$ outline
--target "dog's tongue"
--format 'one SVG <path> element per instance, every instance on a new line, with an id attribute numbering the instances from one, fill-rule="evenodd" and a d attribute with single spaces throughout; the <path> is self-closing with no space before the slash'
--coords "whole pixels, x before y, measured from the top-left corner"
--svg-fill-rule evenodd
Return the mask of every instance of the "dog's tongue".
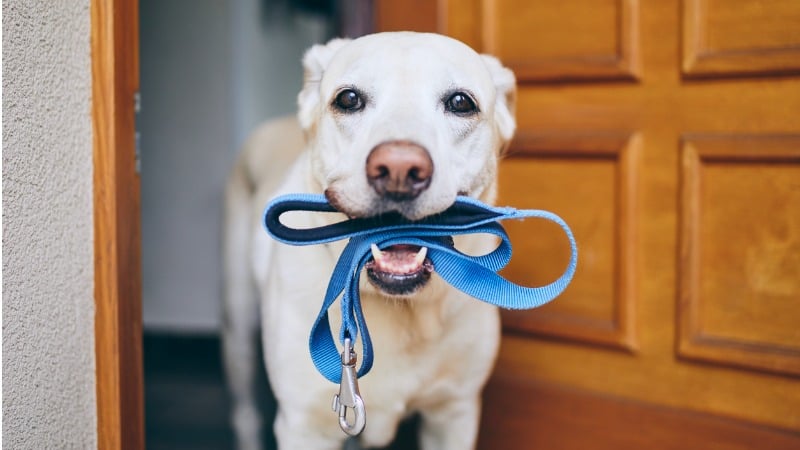
<path id="1" fill-rule="evenodd" d="M 371 247 L 373 258 L 371 266 L 373 270 L 401 275 L 413 273 L 420 270 L 426 258 L 427 252 L 427 248 L 417 246 L 401 244 L 390 246 L 381 251 L 374 243 Z"/>

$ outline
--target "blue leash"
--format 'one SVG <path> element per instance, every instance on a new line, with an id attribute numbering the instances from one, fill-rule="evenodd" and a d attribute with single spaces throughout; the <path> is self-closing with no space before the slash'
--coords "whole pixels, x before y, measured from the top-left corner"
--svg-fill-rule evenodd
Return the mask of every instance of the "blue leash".
<path id="1" fill-rule="evenodd" d="M 280 221 L 281 214 L 290 211 L 336 212 L 323 195 L 307 194 L 292 194 L 275 198 L 265 209 L 263 220 L 267 233 L 280 242 L 292 245 L 311 245 L 328 243 L 342 239 L 350 239 L 334 268 L 320 312 L 312 328 L 309 341 L 310 354 L 317 370 L 331 382 L 339 384 L 348 376 L 343 368 L 346 360 L 350 364 L 351 343 L 360 335 L 363 348 L 363 359 L 355 377 L 362 377 L 368 373 L 374 363 L 372 345 L 360 302 L 358 285 L 361 272 L 371 255 L 370 245 L 374 243 L 381 249 L 398 244 L 425 246 L 436 273 L 454 287 L 479 300 L 505 309 L 532 309 L 547 303 L 562 293 L 570 282 L 575 272 L 577 261 L 577 246 L 570 228 L 560 217 L 545 210 L 517 210 L 513 208 L 488 206 L 472 198 L 459 196 L 453 206 L 442 213 L 415 222 L 411 222 L 394 213 L 372 218 L 352 219 L 311 229 L 296 229 L 285 226 Z M 496 273 L 510 261 L 512 251 L 509 238 L 499 220 L 540 218 L 557 223 L 564 231 L 570 241 L 571 255 L 567 269 L 557 280 L 545 286 L 529 288 L 517 285 L 506 280 Z M 461 253 L 452 246 L 452 235 L 483 233 L 497 236 L 502 241 L 494 251 L 480 256 L 471 256 Z M 328 318 L 328 310 L 341 293 L 342 322 L 339 338 L 347 350 L 340 355 L 334 340 Z M 348 368 L 354 368 L 355 359 Z"/>

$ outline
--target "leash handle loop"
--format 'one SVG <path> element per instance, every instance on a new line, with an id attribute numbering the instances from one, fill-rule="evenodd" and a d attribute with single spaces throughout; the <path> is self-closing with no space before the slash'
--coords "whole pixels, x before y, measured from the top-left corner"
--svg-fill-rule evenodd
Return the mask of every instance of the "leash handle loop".
<path id="1" fill-rule="evenodd" d="M 361 305 L 358 286 L 361 272 L 371 255 L 370 245 L 375 244 L 381 249 L 398 244 L 407 244 L 428 247 L 428 255 L 438 275 L 454 287 L 479 300 L 505 309 L 532 309 L 547 303 L 562 293 L 572 280 L 577 266 L 577 245 L 571 230 L 559 216 L 544 210 L 521 210 L 486 205 L 472 198 L 459 196 L 452 207 L 441 213 L 419 221 L 411 222 L 394 213 L 367 219 L 351 219 L 328 225 L 307 229 L 289 228 L 280 221 L 280 216 L 288 211 L 336 212 L 323 195 L 307 194 L 291 194 L 275 198 L 265 209 L 263 223 L 267 232 L 277 241 L 291 245 L 314 245 L 349 239 L 333 271 L 322 306 L 310 333 L 309 346 L 312 359 L 319 372 L 333 383 L 341 384 L 342 377 L 340 353 L 335 343 L 329 321 L 328 310 L 340 295 L 342 320 L 339 336 L 340 343 L 354 342 L 360 335 L 363 355 L 357 378 L 366 375 L 372 367 L 373 357 L 372 345 Z M 560 226 L 569 240 L 571 251 L 570 260 L 563 274 L 550 284 L 538 287 L 527 287 L 514 284 L 496 273 L 510 261 L 512 250 L 509 237 L 499 222 L 503 220 L 537 218 L 554 222 Z M 494 250 L 484 255 L 474 256 L 464 254 L 452 246 L 452 236 L 475 233 L 498 236 L 500 242 Z"/>

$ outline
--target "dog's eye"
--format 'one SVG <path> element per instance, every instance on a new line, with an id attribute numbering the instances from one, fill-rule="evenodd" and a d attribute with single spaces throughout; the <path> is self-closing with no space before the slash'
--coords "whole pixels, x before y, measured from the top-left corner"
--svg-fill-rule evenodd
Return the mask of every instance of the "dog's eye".
<path id="1" fill-rule="evenodd" d="M 344 112 L 355 112 L 364 108 L 364 101 L 359 93 L 352 89 L 345 89 L 336 95 L 334 102 L 335 107 Z"/>
<path id="2" fill-rule="evenodd" d="M 467 94 L 463 92 L 456 92 L 449 96 L 445 102 L 445 109 L 449 112 L 461 115 L 471 115 L 478 112 L 478 108 L 472 98 Z"/>

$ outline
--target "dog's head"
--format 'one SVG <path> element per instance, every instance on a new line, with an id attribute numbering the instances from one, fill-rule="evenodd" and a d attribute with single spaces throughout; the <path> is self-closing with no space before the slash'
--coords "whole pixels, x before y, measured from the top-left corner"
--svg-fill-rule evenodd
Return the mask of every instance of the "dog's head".
<path id="1" fill-rule="evenodd" d="M 497 159 L 516 130 L 513 109 L 516 89 L 513 73 L 491 56 L 480 55 L 459 41 L 439 35 L 405 32 L 369 35 L 352 41 L 337 39 L 311 48 L 304 57 L 305 84 L 298 98 L 300 123 L 306 134 L 311 155 L 313 180 L 337 209 L 351 217 L 367 217 L 394 211 L 413 221 L 440 212 L 452 205 L 457 195 L 467 195 L 489 202 L 495 200 Z M 397 289 L 392 289 L 392 283 L 414 268 L 425 271 L 425 257 L 417 248 L 398 247 L 375 255 L 379 267 L 369 277 L 384 293 L 401 295 L 415 291 L 427 278 L 399 284 Z M 375 273 L 388 274 L 382 284 Z"/>

